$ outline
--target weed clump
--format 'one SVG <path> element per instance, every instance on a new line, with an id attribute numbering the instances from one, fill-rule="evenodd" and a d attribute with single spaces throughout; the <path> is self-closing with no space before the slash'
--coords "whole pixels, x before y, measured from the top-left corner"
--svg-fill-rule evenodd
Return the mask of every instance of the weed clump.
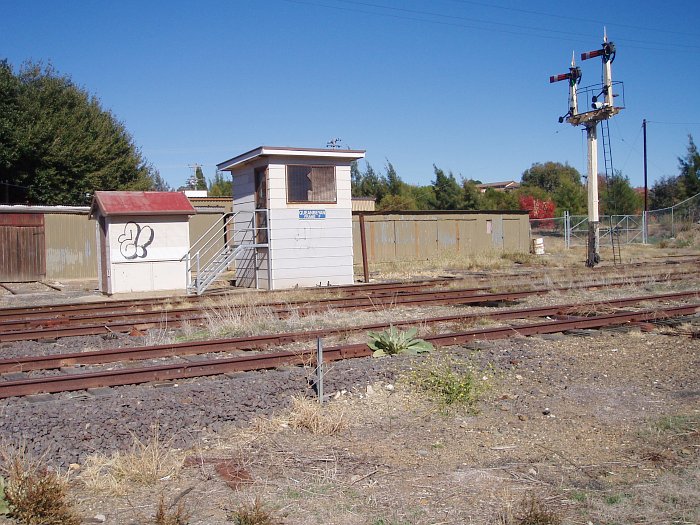
<path id="1" fill-rule="evenodd" d="M 173 510 L 173 505 L 167 506 L 165 503 L 164 497 L 161 495 L 158 507 L 153 521 L 154 525 L 186 525 L 189 523 L 190 515 L 186 509 L 183 501 L 178 502 Z"/>
<path id="2" fill-rule="evenodd" d="M 243 504 L 236 510 L 232 512 L 228 519 L 236 525 L 281 525 L 281 522 L 270 509 L 269 511 L 257 496 L 253 504 Z"/>
<path id="3" fill-rule="evenodd" d="M 460 362 L 450 356 L 434 356 L 421 363 L 405 377 L 408 383 L 418 391 L 423 393 L 446 409 L 453 407 L 463 407 L 472 412 L 477 412 L 476 405 L 486 388 L 478 372 L 472 364 L 464 361 Z"/>
<path id="4" fill-rule="evenodd" d="M 156 424 L 153 429 L 153 434 L 144 443 L 135 436 L 130 450 L 125 452 L 115 452 L 110 456 L 101 453 L 93 454 L 87 458 L 83 469 L 81 469 L 80 479 L 86 486 L 95 490 L 120 494 L 126 492 L 128 488 L 134 484 L 151 485 L 162 479 L 177 476 L 183 464 L 183 458 L 161 440 Z"/>
<path id="5" fill-rule="evenodd" d="M 28 458 L 23 451 L 11 453 L 3 459 L 3 468 L 6 479 L 4 486 L 4 500 L 6 504 L 7 514 L 21 523 L 29 525 L 79 525 L 81 521 L 68 499 L 67 492 L 67 485 L 64 480 L 60 478 L 56 472 L 48 469 L 41 461 Z"/>
<path id="6" fill-rule="evenodd" d="M 507 511 L 502 513 L 499 520 L 499 525 L 561 525 L 562 521 L 561 517 L 554 511 L 548 508 L 546 504 L 533 494 L 530 494 L 521 501 L 514 513 L 509 505 Z"/>

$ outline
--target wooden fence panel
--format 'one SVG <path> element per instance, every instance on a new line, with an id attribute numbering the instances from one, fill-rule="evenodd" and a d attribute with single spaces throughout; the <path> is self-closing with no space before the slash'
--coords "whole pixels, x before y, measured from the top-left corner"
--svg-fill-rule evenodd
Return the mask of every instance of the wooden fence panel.
<path id="1" fill-rule="evenodd" d="M 42 214 L 12 214 L 0 214 L 0 282 L 21 282 L 41 280 L 46 277 L 44 218 Z"/>

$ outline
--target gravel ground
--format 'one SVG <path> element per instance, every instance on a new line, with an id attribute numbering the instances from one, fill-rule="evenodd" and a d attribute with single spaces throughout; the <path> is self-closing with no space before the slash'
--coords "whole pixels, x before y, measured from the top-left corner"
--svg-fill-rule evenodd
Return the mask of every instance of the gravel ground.
<path id="1" fill-rule="evenodd" d="M 606 508 L 605 497 L 616 498 L 618 493 L 645 496 L 638 487 L 666 483 L 664 476 L 682 467 L 683 482 L 696 474 L 700 447 L 687 436 L 680 442 L 658 444 L 643 432 L 663 415 L 698 415 L 700 395 L 697 385 L 698 343 L 682 333 L 670 336 L 633 331 L 605 330 L 505 340 L 452 347 L 448 354 L 469 358 L 493 375 L 493 389 L 480 405 L 481 414 L 435 415 L 434 408 L 414 405 L 413 396 L 399 386 L 394 397 L 383 391 L 386 384 L 401 385 L 400 376 L 417 363 L 413 358 L 357 359 L 333 363 L 325 378 L 326 393 L 346 392 L 338 402 L 357 414 L 344 435 L 328 439 L 289 431 L 237 443 L 236 461 L 245 459 L 256 482 L 248 489 L 233 492 L 206 468 L 188 469 L 174 484 L 146 490 L 137 488 L 121 501 L 75 488 L 83 516 L 106 515 L 108 524 L 149 523 L 158 489 L 172 497 L 184 490 L 200 503 L 189 524 L 226 523 L 230 508 L 260 494 L 291 515 L 289 523 L 375 524 L 380 523 L 494 523 L 496 509 L 508 498 L 503 491 L 522 496 L 525 487 L 541 490 L 573 524 L 618 522 L 626 523 L 621 507 Z M 146 442 L 157 423 L 159 435 L 166 436 L 172 448 L 186 449 L 245 430 L 252 419 L 286 410 L 293 395 L 313 395 L 308 368 L 284 367 L 275 371 L 249 372 L 180 381 L 0 400 L 0 440 L 15 446 L 23 442 L 34 455 L 44 454 L 49 465 L 63 469 L 84 463 L 89 454 L 129 449 L 136 438 Z M 5 357 L 91 350 L 143 344 L 143 338 L 123 336 L 114 339 L 92 336 L 41 342 L 5 343 L 0 349 Z M 688 281 L 666 285 L 560 292 L 520 302 L 517 307 L 580 302 L 697 288 L 698 282 Z M 419 317 L 484 310 L 477 308 L 428 308 L 412 312 Z M 389 316 L 408 317 L 411 311 L 387 311 L 354 315 L 357 324 Z M 334 466 L 319 477 L 315 457 Z M 383 394 L 368 396 L 368 384 Z M 584 504 L 575 499 L 580 492 L 589 500 Z M 672 523 L 659 518 L 645 523 Z M 699 330 L 696 323 L 683 330 Z M 679 495 L 683 503 L 691 496 Z"/>

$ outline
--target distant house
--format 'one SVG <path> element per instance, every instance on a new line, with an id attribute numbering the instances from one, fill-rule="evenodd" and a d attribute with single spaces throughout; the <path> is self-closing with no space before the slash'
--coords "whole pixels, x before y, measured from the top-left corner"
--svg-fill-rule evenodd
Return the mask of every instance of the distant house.
<path id="1" fill-rule="evenodd" d="M 352 197 L 351 201 L 352 211 L 375 211 L 376 203 L 376 197 Z"/>
<path id="2" fill-rule="evenodd" d="M 491 188 L 496 191 L 505 192 L 516 190 L 520 187 L 520 183 L 510 180 L 512 181 L 492 182 L 494 183 L 477 184 L 476 186 L 480 191 L 481 193 L 485 193 L 487 189 Z"/>

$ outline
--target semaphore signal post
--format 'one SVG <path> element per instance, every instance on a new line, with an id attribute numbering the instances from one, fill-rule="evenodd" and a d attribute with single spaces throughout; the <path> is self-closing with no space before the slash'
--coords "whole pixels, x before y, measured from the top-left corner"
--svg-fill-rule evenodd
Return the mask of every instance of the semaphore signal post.
<path id="1" fill-rule="evenodd" d="M 582 76 L 581 69 L 576 67 L 574 55 L 568 73 L 557 75 L 550 77 L 550 83 L 566 80 L 569 82 L 569 105 L 568 112 L 563 116 L 558 118 L 560 123 L 565 121 L 575 126 L 583 125 L 586 129 L 588 162 L 587 163 L 588 217 L 588 245 L 586 265 L 592 267 L 600 261 L 599 249 L 600 243 L 599 225 L 598 162 L 597 129 L 598 123 L 605 121 L 620 112 L 625 106 L 616 106 L 614 98 L 618 95 L 613 93 L 613 85 L 622 86 L 620 82 L 613 83 L 611 66 L 616 54 L 616 49 L 614 43 L 608 41 L 606 32 L 604 32 L 604 40 L 600 49 L 580 54 L 582 61 L 598 57 L 602 58 L 602 85 L 593 86 L 583 89 L 587 94 L 591 94 L 589 107 L 581 113 L 578 100 L 580 93 L 578 89 Z"/>

